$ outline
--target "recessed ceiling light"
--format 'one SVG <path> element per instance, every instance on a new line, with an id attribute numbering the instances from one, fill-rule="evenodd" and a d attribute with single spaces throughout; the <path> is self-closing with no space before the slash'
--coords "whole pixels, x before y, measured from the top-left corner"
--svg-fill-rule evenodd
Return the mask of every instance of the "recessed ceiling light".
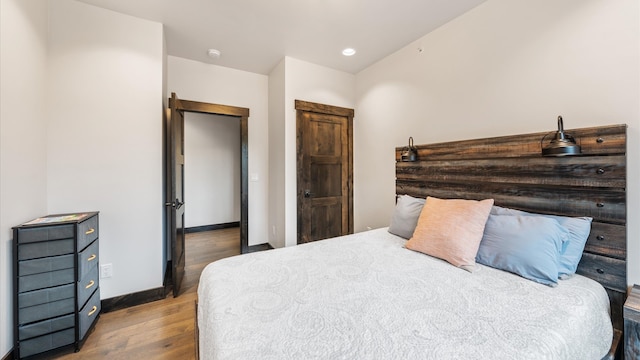
<path id="1" fill-rule="evenodd" d="M 207 53 L 209 57 L 216 59 L 221 57 L 221 53 L 219 50 L 215 49 L 208 49 Z"/>
<path id="2" fill-rule="evenodd" d="M 352 48 L 347 48 L 343 50 L 342 53 L 345 56 L 351 56 L 355 54 L 356 52 L 356 50 Z"/>

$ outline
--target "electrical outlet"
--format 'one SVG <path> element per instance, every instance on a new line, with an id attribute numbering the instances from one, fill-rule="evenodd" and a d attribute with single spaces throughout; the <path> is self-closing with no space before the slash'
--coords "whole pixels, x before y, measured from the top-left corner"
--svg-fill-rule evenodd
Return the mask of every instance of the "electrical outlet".
<path id="1" fill-rule="evenodd" d="M 100 278 L 108 278 L 112 277 L 113 273 L 113 269 L 112 264 L 102 264 L 104 265 L 100 265 Z"/>

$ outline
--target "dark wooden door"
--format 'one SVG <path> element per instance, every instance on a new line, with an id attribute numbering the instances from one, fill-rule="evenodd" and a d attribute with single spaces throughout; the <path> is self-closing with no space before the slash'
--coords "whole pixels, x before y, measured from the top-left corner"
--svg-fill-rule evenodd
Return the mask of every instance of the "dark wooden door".
<path id="1" fill-rule="evenodd" d="M 183 111 L 179 109 L 179 100 L 173 92 L 169 102 L 169 112 L 168 117 L 166 146 L 167 160 L 166 199 L 165 208 L 167 212 L 166 216 L 167 222 L 167 232 L 171 246 L 172 280 L 174 297 L 179 295 L 184 274 L 185 260 L 185 242 L 184 215 L 185 211 L 184 198 L 184 116 Z"/>
<path id="2" fill-rule="evenodd" d="M 297 121 L 297 160 L 298 244 L 353 233 L 352 148 L 352 134 L 353 110 L 349 109 L 300 101 L 296 99 Z"/>

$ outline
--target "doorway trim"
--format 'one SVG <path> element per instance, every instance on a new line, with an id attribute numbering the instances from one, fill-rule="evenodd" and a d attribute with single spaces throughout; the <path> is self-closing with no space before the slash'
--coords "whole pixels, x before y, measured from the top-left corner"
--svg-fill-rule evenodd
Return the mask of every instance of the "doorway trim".
<path id="1" fill-rule="evenodd" d="M 248 108 L 239 107 L 209 103 L 188 100 L 178 99 L 176 106 L 179 111 L 228 116 L 239 118 L 240 123 L 241 151 L 240 157 L 241 169 L 241 183 L 240 200 L 241 204 L 240 219 L 240 237 L 241 253 L 249 252 L 248 239 L 248 120 L 250 112 Z"/>

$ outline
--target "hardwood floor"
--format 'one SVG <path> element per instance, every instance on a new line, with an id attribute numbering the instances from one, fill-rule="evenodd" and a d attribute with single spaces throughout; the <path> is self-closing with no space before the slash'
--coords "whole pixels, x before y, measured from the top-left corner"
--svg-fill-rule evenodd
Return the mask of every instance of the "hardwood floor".
<path id="1" fill-rule="evenodd" d="M 187 234 L 186 241 L 186 265 L 182 292 L 176 299 L 169 295 L 165 299 L 137 306 L 102 314 L 95 327 L 79 353 L 67 353 L 52 359 L 177 359 L 184 360 L 195 359 L 194 327 L 195 323 L 195 303 L 199 278 L 204 267 L 211 262 L 223 258 L 240 254 L 239 228 L 226 229 Z"/>

